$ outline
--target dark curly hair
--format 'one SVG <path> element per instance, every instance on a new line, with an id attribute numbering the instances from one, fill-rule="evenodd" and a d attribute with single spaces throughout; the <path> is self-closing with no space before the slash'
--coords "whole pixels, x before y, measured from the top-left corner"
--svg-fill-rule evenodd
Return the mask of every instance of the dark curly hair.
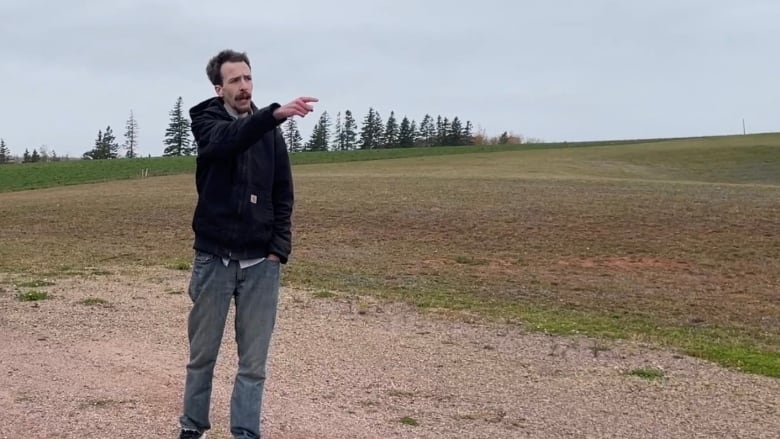
<path id="1" fill-rule="evenodd" d="M 209 79 L 213 85 L 222 85 L 223 81 L 221 70 L 222 65 L 227 62 L 245 62 L 251 69 L 251 65 L 248 57 L 245 52 L 239 52 L 227 49 L 220 52 L 212 58 L 209 61 L 206 68 L 206 72 Z"/>

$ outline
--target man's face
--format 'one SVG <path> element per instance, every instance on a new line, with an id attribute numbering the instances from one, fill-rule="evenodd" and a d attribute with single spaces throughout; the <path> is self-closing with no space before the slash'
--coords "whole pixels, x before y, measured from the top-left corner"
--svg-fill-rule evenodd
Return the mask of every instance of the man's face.
<path id="1" fill-rule="evenodd" d="M 215 86 L 216 94 L 223 98 L 226 104 L 230 105 L 239 115 L 251 111 L 251 100 L 253 87 L 251 74 L 251 70 L 245 62 L 225 62 L 221 67 L 222 85 Z"/>

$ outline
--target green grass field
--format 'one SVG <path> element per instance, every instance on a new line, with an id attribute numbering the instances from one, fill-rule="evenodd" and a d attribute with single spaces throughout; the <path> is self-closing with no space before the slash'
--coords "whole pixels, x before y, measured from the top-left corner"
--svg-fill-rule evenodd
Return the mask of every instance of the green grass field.
<path id="1" fill-rule="evenodd" d="M 466 311 L 552 333 L 635 339 L 669 347 L 745 371 L 780 378 L 780 135 L 765 135 L 568 145 L 530 145 L 467 151 L 442 149 L 358 152 L 327 157 L 336 163 L 310 163 L 325 160 L 314 155 L 296 154 L 294 170 L 297 195 L 294 252 L 284 274 L 286 284 L 345 294 L 367 294 L 409 302 L 433 312 Z M 27 273 L 32 277 L 86 274 L 113 266 L 158 265 L 173 267 L 191 259 L 191 214 L 196 199 L 190 167 L 184 174 L 0 194 L 0 272 Z M 0 182 L 8 179 L 0 166 Z"/>

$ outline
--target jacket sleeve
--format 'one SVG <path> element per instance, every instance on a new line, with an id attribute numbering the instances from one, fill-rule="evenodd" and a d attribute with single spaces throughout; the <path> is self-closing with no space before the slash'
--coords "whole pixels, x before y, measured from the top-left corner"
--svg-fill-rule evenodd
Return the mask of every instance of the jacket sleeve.
<path id="1" fill-rule="evenodd" d="M 275 175 L 272 199 L 274 210 L 274 229 L 268 252 L 278 255 L 282 263 L 287 263 L 291 250 L 292 233 L 291 228 L 291 219 L 294 202 L 294 190 L 291 166 L 286 144 L 280 130 L 276 129 L 274 138 L 275 150 Z"/>
<path id="2" fill-rule="evenodd" d="M 192 118 L 191 126 L 194 137 L 198 144 L 198 156 L 207 159 L 225 159 L 243 152 L 260 139 L 266 133 L 276 128 L 283 121 L 277 121 L 273 115 L 273 111 L 281 106 L 277 103 L 274 103 L 253 113 L 250 117 L 229 121 L 218 119 L 204 112 Z"/>

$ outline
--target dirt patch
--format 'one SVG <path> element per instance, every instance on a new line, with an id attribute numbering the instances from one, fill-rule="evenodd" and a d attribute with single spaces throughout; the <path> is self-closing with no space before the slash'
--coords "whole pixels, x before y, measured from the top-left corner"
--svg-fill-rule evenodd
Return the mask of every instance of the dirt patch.
<path id="1" fill-rule="evenodd" d="M 728 371 L 702 361 L 627 342 L 610 343 L 584 338 L 564 338 L 526 332 L 522 328 L 420 314 L 410 307 L 350 296 L 318 298 L 308 292 L 284 289 L 270 366 L 264 420 L 266 439 L 327 438 L 563 438 L 730 437 L 773 438 L 780 429 L 780 380 Z M 189 273 L 151 269 L 129 273 L 119 268 L 108 268 L 112 275 L 55 280 L 55 285 L 43 287 L 50 299 L 32 303 L 16 301 L 8 284 L 0 298 L 0 334 L 0 438 L 94 438 L 117 437 L 171 438 L 176 435 L 187 351 L 185 324 L 190 301 L 184 293 Z M 210 439 L 229 438 L 228 408 L 236 357 L 229 324 L 216 371 Z"/>

